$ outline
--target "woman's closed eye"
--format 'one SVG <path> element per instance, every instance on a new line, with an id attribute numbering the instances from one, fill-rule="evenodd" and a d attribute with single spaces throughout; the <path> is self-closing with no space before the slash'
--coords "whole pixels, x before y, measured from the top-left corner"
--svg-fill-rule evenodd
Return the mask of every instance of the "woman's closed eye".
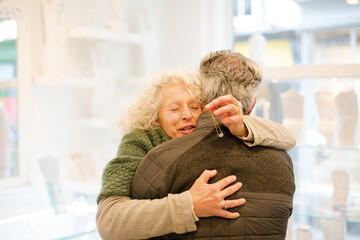
<path id="1" fill-rule="evenodd" d="M 195 110 L 200 109 L 200 105 L 198 104 L 193 104 L 189 106 L 191 107 L 190 108 Z"/>
<path id="2" fill-rule="evenodd" d="M 173 106 L 169 108 L 171 110 L 169 111 L 176 112 L 180 110 L 180 107 L 178 106 Z"/>

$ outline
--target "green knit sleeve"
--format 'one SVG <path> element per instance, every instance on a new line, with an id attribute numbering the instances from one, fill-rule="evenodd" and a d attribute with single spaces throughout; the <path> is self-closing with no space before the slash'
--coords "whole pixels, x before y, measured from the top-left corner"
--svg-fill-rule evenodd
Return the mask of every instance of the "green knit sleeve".
<path id="1" fill-rule="evenodd" d="M 102 198 L 106 198 L 112 196 L 131 196 L 131 186 L 134 174 L 139 164 L 148 152 L 149 151 L 156 146 L 170 139 L 161 128 L 151 129 L 146 129 L 148 130 L 137 129 L 132 132 L 127 134 L 123 137 L 117 152 L 117 157 L 111 160 L 104 169 L 102 177 L 102 185 L 100 193 L 97 199 L 97 204 Z"/>

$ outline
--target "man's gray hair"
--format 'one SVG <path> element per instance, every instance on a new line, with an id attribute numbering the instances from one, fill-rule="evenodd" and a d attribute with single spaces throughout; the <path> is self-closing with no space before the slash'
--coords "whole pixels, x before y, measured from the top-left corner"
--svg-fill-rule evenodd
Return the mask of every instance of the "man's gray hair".
<path id="1" fill-rule="evenodd" d="M 208 103 L 218 97 L 230 94 L 240 101 L 243 107 L 244 114 L 247 114 L 252 108 L 255 98 L 257 89 L 262 79 L 262 69 L 254 62 L 240 53 L 227 50 L 213 52 L 204 57 L 200 65 L 200 85 L 202 89 L 202 97 L 204 103 Z"/>

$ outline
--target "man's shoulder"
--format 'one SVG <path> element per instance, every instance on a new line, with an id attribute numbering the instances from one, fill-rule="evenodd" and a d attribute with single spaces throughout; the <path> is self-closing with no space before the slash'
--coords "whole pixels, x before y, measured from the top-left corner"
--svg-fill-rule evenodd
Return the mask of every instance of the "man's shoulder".
<path id="1" fill-rule="evenodd" d="M 186 136 L 182 136 L 165 142 L 151 149 L 146 155 L 143 161 L 144 162 L 148 161 L 155 162 L 156 162 L 157 165 L 161 166 L 162 169 L 167 168 L 161 165 L 167 165 L 171 162 L 175 161 L 176 157 L 176 152 L 183 148 L 183 143 L 189 138 Z"/>
<path id="2" fill-rule="evenodd" d="M 170 154 L 170 156 L 175 158 L 188 149 L 193 146 L 197 143 L 202 140 L 203 136 L 204 137 L 200 131 L 195 131 L 195 132 L 179 137 L 172 139 L 161 144 L 155 147 L 151 150 L 149 151 L 147 155 L 150 155 L 159 159 L 160 160 L 164 157 L 168 157 Z"/>

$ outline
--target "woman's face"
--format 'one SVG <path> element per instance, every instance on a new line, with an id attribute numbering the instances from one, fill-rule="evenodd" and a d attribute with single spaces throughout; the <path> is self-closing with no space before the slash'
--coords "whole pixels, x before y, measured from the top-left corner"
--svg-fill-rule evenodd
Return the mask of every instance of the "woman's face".
<path id="1" fill-rule="evenodd" d="M 190 133 L 195 130 L 196 122 L 199 116 L 202 112 L 201 106 L 200 102 L 196 101 L 188 92 L 183 84 L 175 84 L 164 88 L 161 90 L 162 100 L 160 107 L 158 124 L 159 124 L 170 138 L 174 138 L 182 136 Z"/>

